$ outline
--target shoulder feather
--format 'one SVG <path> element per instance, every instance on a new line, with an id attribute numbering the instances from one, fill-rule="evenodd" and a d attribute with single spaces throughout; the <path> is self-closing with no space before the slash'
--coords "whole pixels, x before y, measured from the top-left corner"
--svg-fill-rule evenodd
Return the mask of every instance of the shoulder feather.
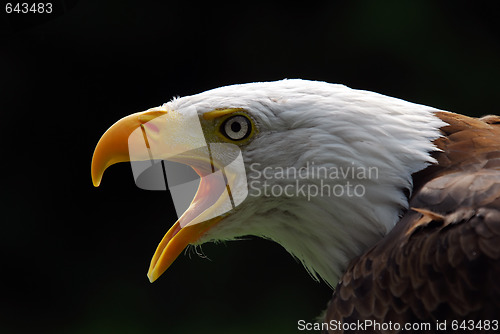
<path id="1" fill-rule="evenodd" d="M 456 319 L 479 320 L 492 320 L 498 318 L 500 307 L 500 223 L 500 116 L 488 116 L 478 119 L 446 112 L 436 112 L 437 117 L 449 124 L 441 129 L 442 137 L 433 142 L 441 150 L 433 154 L 437 163 L 414 175 L 414 190 L 410 202 L 410 208 L 391 232 L 369 251 L 352 261 L 335 290 L 327 312 L 326 321 L 335 320 L 346 322 L 370 319 L 381 323 L 396 322 L 402 323 L 429 322 L 434 326 L 437 321 Z"/>

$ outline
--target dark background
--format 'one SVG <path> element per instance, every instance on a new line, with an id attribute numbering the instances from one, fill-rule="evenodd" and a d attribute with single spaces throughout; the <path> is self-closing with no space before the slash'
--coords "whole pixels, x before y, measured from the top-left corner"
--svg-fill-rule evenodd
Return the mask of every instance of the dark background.
<path id="1" fill-rule="evenodd" d="M 263 3 L 251 2 L 216 4 L 212 2 L 116 1 L 54 1 L 54 14 L 6 14 L 2 4 L 0 46 L 0 141 L 2 174 L 0 252 L 0 333 L 295 333 L 298 319 L 310 321 L 324 309 L 332 291 L 324 284 L 315 283 L 301 266 L 277 244 L 257 239 L 202 247 L 209 260 L 182 255 L 156 283 L 150 284 L 146 276 L 149 262 L 159 241 L 174 220 L 166 193 L 143 191 L 135 187 L 129 164 L 115 165 L 106 172 L 100 189 L 91 186 L 90 165 L 93 150 L 102 133 L 120 117 L 167 102 L 171 97 L 188 95 L 227 84 L 294 78 L 322 80 L 373 91 L 473 116 L 499 112 L 500 43 L 495 2 L 389 1 L 346 1 Z"/>

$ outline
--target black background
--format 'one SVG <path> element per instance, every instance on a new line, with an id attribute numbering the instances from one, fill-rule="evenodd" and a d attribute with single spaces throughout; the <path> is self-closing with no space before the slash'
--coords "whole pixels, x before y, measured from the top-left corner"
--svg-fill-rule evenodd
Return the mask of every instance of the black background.
<path id="1" fill-rule="evenodd" d="M 145 274 L 159 240 L 174 221 L 167 194 L 136 189 L 128 163 L 111 167 L 105 174 L 101 188 L 93 188 L 90 177 L 92 151 L 103 132 L 120 117 L 164 103 L 174 96 L 188 95 L 227 84 L 294 78 L 322 80 L 374 91 L 447 110 L 472 115 L 499 113 L 497 106 L 500 71 L 500 39 L 494 2 L 390 1 L 346 1 L 261 3 L 251 2 L 217 4 L 212 2 L 164 1 L 54 1 L 54 14 L 6 14 L 2 4 L 0 54 L 1 225 L 0 244 L 1 260 L 0 333 L 240 333 L 296 333 L 298 319 L 310 321 L 324 309 L 332 291 L 326 285 L 313 282 L 303 268 L 277 244 L 257 239 L 202 247 L 210 260 L 182 255 L 156 283 L 150 284 Z"/>

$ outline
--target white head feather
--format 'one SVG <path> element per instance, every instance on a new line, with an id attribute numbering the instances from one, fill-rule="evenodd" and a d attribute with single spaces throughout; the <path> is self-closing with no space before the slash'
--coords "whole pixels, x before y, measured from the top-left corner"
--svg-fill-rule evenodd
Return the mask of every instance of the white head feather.
<path id="1" fill-rule="evenodd" d="M 333 287 L 349 261 L 382 238 L 394 227 L 402 211 L 409 207 L 404 191 L 412 191 L 412 174 L 435 162 L 429 153 L 437 149 L 431 142 L 440 136 L 439 129 L 445 124 L 435 116 L 436 109 L 371 92 L 351 89 L 342 85 L 300 80 L 285 80 L 273 82 L 254 83 L 222 87 L 192 96 L 175 99 L 164 106 L 168 109 L 180 110 L 194 105 L 200 114 L 219 108 L 244 108 L 255 121 L 258 131 L 251 142 L 241 148 L 250 187 L 250 196 L 201 239 L 200 243 L 216 240 L 228 240 L 247 235 L 255 235 L 276 241 L 303 263 L 314 278 L 322 278 Z M 310 177 L 298 180 L 297 176 L 266 178 L 288 167 L 292 171 L 307 171 Z M 295 196 L 264 194 L 264 181 L 268 188 L 287 187 Z M 314 177 L 312 173 L 326 170 L 348 173 L 339 179 Z M 304 184 L 305 189 L 324 189 L 323 195 L 304 197 L 297 187 Z M 354 186 L 358 185 L 358 195 L 364 190 L 362 196 L 347 196 L 347 182 Z M 371 171 L 371 175 L 364 178 L 356 173 Z M 340 196 L 340 186 L 344 186 L 344 194 Z M 327 187 L 331 190 L 330 195 L 326 194 Z M 337 193 L 332 191 L 337 184 Z"/>

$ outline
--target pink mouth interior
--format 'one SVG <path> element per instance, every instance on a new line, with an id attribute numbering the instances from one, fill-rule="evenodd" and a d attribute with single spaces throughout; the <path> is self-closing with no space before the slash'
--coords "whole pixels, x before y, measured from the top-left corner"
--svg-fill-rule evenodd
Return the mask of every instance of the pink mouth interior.
<path id="1" fill-rule="evenodd" d="M 180 229 L 184 227 L 210 207 L 215 204 L 226 189 L 226 184 L 219 169 L 218 172 L 212 173 L 214 167 L 213 162 L 209 163 L 205 161 L 201 161 L 194 159 L 188 159 L 182 158 L 177 161 L 190 166 L 200 177 L 200 181 L 198 189 L 191 204 L 178 220 L 180 228 L 174 233 L 174 235 L 178 233 Z M 144 127 L 141 125 L 147 148 L 150 149 L 147 132 L 152 131 L 158 133 L 159 131 L 158 127 L 152 122 L 147 122 L 143 124 L 150 131 L 144 131 Z M 212 217 L 208 217 L 207 219 L 214 218 Z M 152 156 L 151 152 L 148 153 Z"/>
<path id="2" fill-rule="evenodd" d="M 219 173 L 213 174 L 204 172 L 197 168 L 192 167 L 201 178 L 199 186 L 195 196 L 190 206 L 179 219 L 179 223 L 181 227 L 184 227 L 211 206 L 214 205 L 226 189 L 226 186 L 223 178 Z M 213 218 L 212 216 L 207 219 Z"/>

